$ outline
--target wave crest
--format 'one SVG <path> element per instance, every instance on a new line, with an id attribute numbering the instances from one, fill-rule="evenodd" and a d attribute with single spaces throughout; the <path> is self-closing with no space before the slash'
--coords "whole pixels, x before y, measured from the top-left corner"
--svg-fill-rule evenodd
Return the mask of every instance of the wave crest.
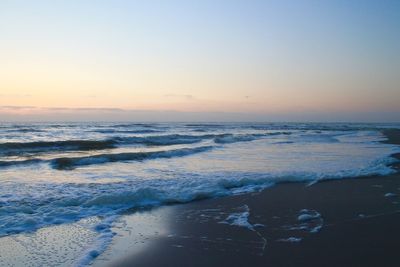
<path id="1" fill-rule="evenodd" d="M 112 162 L 133 161 L 138 161 L 159 158 L 165 158 L 180 157 L 207 151 L 213 148 L 212 146 L 204 146 L 202 147 L 190 148 L 186 148 L 171 150 L 148 152 L 117 153 L 115 154 L 102 154 L 90 156 L 80 157 L 72 157 L 58 158 L 51 161 L 52 167 L 59 170 L 70 170 L 75 168 L 79 166 L 83 166 L 106 163 Z"/>
<path id="2" fill-rule="evenodd" d="M 102 140 L 98 141 L 92 140 L 66 140 L 64 141 L 48 141 L 26 142 L 22 143 L 18 142 L 9 142 L 0 144 L 0 155 L 10 156 L 19 155 L 25 153 L 33 153 L 49 151 L 54 150 L 60 150 L 64 151 L 79 150 L 83 151 L 92 150 L 98 150 L 111 148 L 115 148 L 115 141 L 111 140 Z"/>

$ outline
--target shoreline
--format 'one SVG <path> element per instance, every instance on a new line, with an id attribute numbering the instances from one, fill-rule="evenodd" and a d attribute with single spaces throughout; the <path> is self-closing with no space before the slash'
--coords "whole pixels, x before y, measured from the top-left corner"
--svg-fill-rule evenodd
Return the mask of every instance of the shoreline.
<path id="1" fill-rule="evenodd" d="M 310 186 L 308 182 L 282 183 L 258 192 L 197 201 L 179 205 L 165 206 L 124 216 L 125 224 L 132 230 L 129 234 L 120 229 L 112 229 L 118 232 L 110 247 L 94 261 L 93 266 L 218 266 L 225 265 L 244 266 L 397 266 L 397 252 L 400 245 L 400 229 L 396 229 L 400 222 L 400 174 L 399 172 L 386 176 L 374 176 L 321 181 Z M 388 139 L 385 143 L 400 144 L 400 130 L 383 130 Z M 394 169 L 399 170 L 400 163 L 391 164 Z M 391 156 L 400 159 L 400 153 Z"/>

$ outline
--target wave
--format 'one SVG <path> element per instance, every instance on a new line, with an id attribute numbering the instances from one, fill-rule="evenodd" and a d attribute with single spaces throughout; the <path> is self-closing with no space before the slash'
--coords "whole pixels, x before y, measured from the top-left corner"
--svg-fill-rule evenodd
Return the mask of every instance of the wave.
<path id="1" fill-rule="evenodd" d="M 34 133 L 45 132 L 45 131 L 41 129 L 29 128 L 23 128 L 17 127 L 15 128 L 6 130 L 6 132 L 13 132 L 30 133 Z"/>
<path id="2" fill-rule="evenodd" d="M 0 143 L 0 155 L 7 156 L 14 156 L 26 153 L 34 153 L 51 151 L 55 150 L 60 151 L 80 151 L 99 150 L 115 148 L 119 145 L 134 144 L 140 144 L 150 146 L 163 146 L 183 144 L 191 144 L 199 142 L 205 139 L 210 139 L 214 137 L 214 135 L 205 135 L 201 136 L 189 135 L 183 135 L 176 134 L 172 135 L 137 136 L 117 137 L 101 140 L 74 140 L 52 141 L 21 142 L 14 142 Z"/>
<path id="3" fill-rule="evenodd" d="M 28 142 L 22 143 L 16 142 L 12 142 L 4 143 L 0 144 L 0 150 L 3 150 L 3 153 L 9 155 L 14 153 L 27 152 L 36 152 L 45 151 L 50 149 L 65 150 L 94 150 L 111 148 L 115 148 L 115 142 L 111 140 L 102 140 L 98 141 L 92 140 L 67 140 L 63 141 L 48 141 Z"/>
<path id="4" fill-rule="evenodd" d="M 0 167 L 8 167 L 21 165 L 25 165 L 36 164 L 44 161 L 40 159 L 28 159 L 26 160 L 8 161 L 0 161 Z"/>
<path id="5" fill-rule="evenodd" d="M 226 133 L 224 134 L 183 135 L 179 134 L 143 136 L 119 136 L 101 140 L 72 140 L 50 141 L 22 142 L 14 142 L 0 143 L 0 156 L 17 156 L 25 154 L 37 153 L 55 151 L 85 151 L 111 149 L 123 145 L 130 145 L 161 146 L 165 146 L 189 144 L 199 143 L 205 140 L 212 140 L 218 144 L 225 144 L 239 142 L 252 141 L 261 138 L 274 135 L 285 134 L 287 133 L 244 134 L 230 134 Z M 140 133 L 145 133 L 152 132 L 155 130 L 140 130 Z M 139 129 L 138 131 L 123 131 L 125 133 L 139 133 Z M 114 130 L 112 130 L 119 133 L 122 131 Z M 105 131 L 109 131 L 107 128 Z"/>
<path id="6" fill-rule="evenodd" d="M 185 173 L 185 178 L 166 179 L 162 178 L 155 179 L 135 180 L 105 184 L 99 183 L 68 183 L 64 184 L 52 183 L 45 185 L 39 183 L 30 185 L 21 185 L 23 188 L 16 188 L 14 183 L 7 183 L 3 185 L 3 190 L 8 193 L 16 189 L 18 194 L 23 195 L 15 200 L 13 194 L 4 194 L 0 201 L 0 205 L 7 202 L 12 205 L 4 205 L 2 209 L 2 218 L 0 215 L 0 225 L 5 226 L 0 228 L 0 237 L 9 234 L 35 230 L 46 225 L 73 222 L 86 217 L 101 215 L 105 217 L 113 216 L 132 208 L 180 203 L 235 194 L 258 191 L 276 184 L 288 182 L 301 182 L 364 176 L 373 175 L 386 175 L 395 171 L 386 165 L 392 161 L 386 158 L 384 161 L 377 161 L 364 168 L 330 173 L 308 172 L 292 172 L 274 173 L 252 172 L 212 172 L 201 175 L 197 174 Z M 194 148 L 184 150 L 155 152 L 151 157 L 161 156 L 165 157 L 182 156 L 196 153 Z M 205 151 L 210 147 L 198 147 L 197 152 Z"/>
<path id="7" fill-rule="evenodd" d="M 335 134 L 324 134 L 316 133 L 318 134 L 308 135 L 300 135 L 293 139 L 297 142 L 304 143 L 336 143 L 340 142 L 336 137 L 338 136 Z"/>
<path id="8" fill-rule="evenodd" d="M 155 123 L 154 124 L 144 123 L 127 123 L 125 124 L 119 124 L 113 125 L 113 127 L 120 128 L 138 127 L 149 128 L 164 128 L 166 127 Z"/>
<path id="9" fill-rule="evenodd" d="M 295 142 L 293 141 L 281 141 L 273 143 L 274 144 L 292 144 Z"/>
<path id="10" fill-rule="evenodd" d="M 214 142 L 220 144 L 226 144 L 240 142 L 245 142 L 257 140 L 265 137 L 279 135 L 288 135 L 292 133 L 282 132 L 271 132 L 273 133 L 257 134 L 226 134 L 218 136 L 214 138 Z"/>
<path id="11" fill-rule="evenodd" d="M 245 134 L 241 135 L 227 135 L 214 138 L 214 142 L 220 144 L 226 144 L 239 142 L 243 142 L 252 141 L 257 139 L 261 137 L 265 137 L 267 135 L 261 134 Z"/>
<path id="12" fill-rule="evenodd" d="M 163 146 L 183 144 L 191 144 L 195 143 L 200 142 L 206 139 L 210 139 L 214 137 L 214 135 L 187 135 L 174 134 L 170 135 L 165 135 L 147 136 L 139 137 L 135 136 L 129 137 L 116 137 L 113 139 L 119 143 L 126 144 L 142 144 L 150 146 Z"/>
<path id="13" fill-rule="evenodd" d="M 128 133 L 137 134 L 156 133 L 162 132 L 163 131 L 157 130 L 147 129 L 129 130 L 125 130 L 107 129 L 99 129 L 95 130 L 91 130 L 90 132 L 103 133 L 115 133 L 130 134 Z"/>
<path id="14" fill-rule="evenodd" d="M 193 128 L 201 127 L 205 127 L 209 128 L 211 127 L 215 128 L 224 127 L 227 125 L 219 124 L 208 124 L 204 123 L 206 124 L 187 124 L 184 126 L 189 127 L 195 127 Z"/>
<path id="15" fill-rule="evenodd" d="M 163 146 L 185 144 L 191 144 L 200 142 L 206 140 L 212 140 L 218 144 L 225 144 L 239 142 L 252 141 L 261 138 L 269 136 L 283 134 L 287 133 L 276 133 L 254 134 L 230 134 L 226 133 L 224 134 L 215 134 L 193 135 L 182 135 L 178 134 L 166 135 L 151 136 L 137 137 L 117 137 L 113 139 L 120 143 L 131 144 L 137 143 L 138 144 L 143 144 L 151 146 Z"/>
<path id="16" fill-rule="evenodd" d="M 19 155 L 25 153 L 31 153 L 48 151 L 55 150 L 69 151 L 74 150 L 88 151 L 89 150 L 98 150 L 105 149 L 114 148 L 116 144 L 114 140 L 101 140 L 97 141 L 93 140 L 66 140 L 64 141 L 48 141 L 26 142 L 9 142 L 0 144 L 0 155 L 12 156 L 13 155 Z"/>
<path id="17" fill-rule="evenodd" d="M 165 158 L 180 157 L 202 152 L 212 149 L 212 146 L 202 146 L 204 147 L 188 148 L 184 148 L 180 149 L 159 151 L 145 152 L 138 152 L 116 153 L 92 155 L 93 156 L 73 157 L 67 157 L 57 158 L 49 160 L 37 158 L 22 160 L 10 160 L 0 161 L 0 168 L 4 168 L 16 166 L 31 165 L 31 164 L 48 163 L 55 169 L 62 170 L 71 170 L 79 166 L 91 165 L 98 164 L 114 162 L 127 161 L 139 161 L 160 158 Z"/>
<path id="18" fill-rule="evenodd" d="M 54 169 L 63 170 L 71 170 L 79 166 L 84 166 L 98 164 L 108 163 L 112 162 L 131 161 L 139 161 L 151 159 L 162 158 L 167 158 L 180 157 L 207 151 L 213 148 L 212 146 L 205 146 L 201 147 L 191 148 L 186 148 L 171 150 L 148 152 L 138 152 L 126 153 L 104 154 L 95 155 L 91 156 L 77 157 L 69 157 L 59 158 L 51 160 L 51 164 Z"/>
<path id="19" fill-rule="evenodd" d="M 211 138 L 215 135 L 207 135 L 200 136 L 174 134 L 176 135 L 137 136 L 117 137 L 101 140 L 73 140 L 51 141 L 21 142 L 14 142 L 0 143 L 0 156 L 13 156 L 22 155 L 26 153 L 36 153 L 52 151 L 82 151 L 99 150 L 115 148 L 119 145 L 134 144 L 140 144 L 150 146 L 163 146 L 183 144 L 191 144 L 199 142 L 205 139 Z"/>

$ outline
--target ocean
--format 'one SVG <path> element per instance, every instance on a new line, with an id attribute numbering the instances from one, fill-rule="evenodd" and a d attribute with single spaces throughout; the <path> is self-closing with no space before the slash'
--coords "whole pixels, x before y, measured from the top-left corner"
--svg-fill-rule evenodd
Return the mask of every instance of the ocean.
<path id="1" fill-rule="evenodd" d="M 306 123 L 23 123 L 2 123 L 0 127 L 0 249 L 12 255 L 12 250 L 19 250 L 19 262 L 31 263 L 44 258 L 51 260 L 51 249 L 39 249 L 40 245 L 44 246 L 49 242 L 37 236 L 53 229 L 70 232 L 71 251 L 62 256 L 52 257 L 59 262 L 53 265 L 88 265 L 110 244 L 114 234 L 111 230 L 112 224 L 123 214 L 136 208 L 159 206 L 257 191 L 284 182 L 309 181 L 310 185 L 323 179 L 341 179 L 377 175 L 386 175 L 395 171 L 389 167 L 394 160 L 391 155 L 400 151 L 398 146 L 384 143 L 383 129 L 400 126 L 389 124 Z M 13 258 L 0 256 L 0 266 L 12 263 Z"/>

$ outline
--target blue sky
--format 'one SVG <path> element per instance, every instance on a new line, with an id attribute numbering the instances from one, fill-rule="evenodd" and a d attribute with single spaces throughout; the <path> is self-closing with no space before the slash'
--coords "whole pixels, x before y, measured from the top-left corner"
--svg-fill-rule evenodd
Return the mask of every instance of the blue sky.
<path id="1" fill-rule="evenodd" d="M 400 120 L 400 67 L 400 1 L 174 1 L 56 1 L 36 1 L 2 0 L 0 6 L 0 119 L 48 117 L 64 119 L 64 115 L 55 112 L 55 107 L 68 109 L 71 117 L 80 116 L 81 108 L 104 109 L 116 108 L 127 112 L 140 111 L 158 112 L 167 110 L 187 114 L 204 114 L 204 120 L 209 113 L 230 114 L 225 118 L 255 118 L 297 120 L 311 120 L 316 117 L 320 120 L 343 120 L 343 116 L 353 120 L 375 120 L 387 121 Z M 114 114 L 110 119 L 119 119 L 122 115 Z"/>

